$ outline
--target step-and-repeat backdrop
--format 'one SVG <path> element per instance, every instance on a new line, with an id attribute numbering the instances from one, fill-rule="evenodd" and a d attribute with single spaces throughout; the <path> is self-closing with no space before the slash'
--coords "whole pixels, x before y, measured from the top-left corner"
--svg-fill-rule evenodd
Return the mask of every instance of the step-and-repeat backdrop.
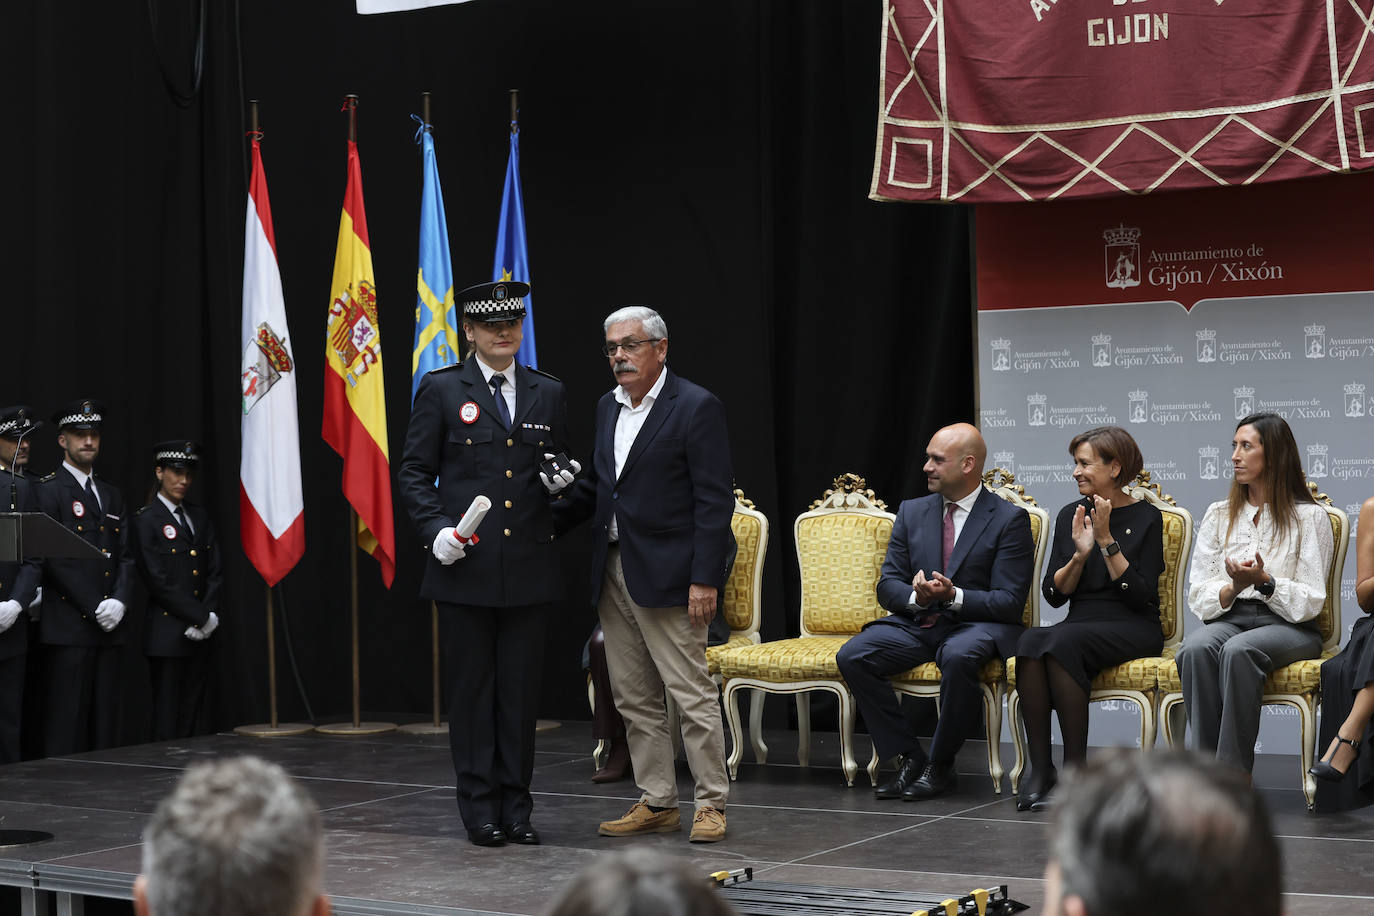
<path id="1" fill-rule="evenodd" d="M 989 445 L 989 465 L 1005 466 L 1050 513 L 1076 498 L 1067 446 L 1072 436 L 1096 425 L 1119 424 L 1136 437 L 1153 480 L 1200 521 L 1207 505 L 1226 496 L 1231 475 L 1230 444 L 1238 417 L 1268 409 L 1285 416 L 1298 440 L 1308 476 L 1356 521 L 1360 503 L 1374 493 L 1374 181 L 1361 174 L 1237 189 L 1045 204 L 981 205 L 976 211 L 979 424 Z M 1095 744 L 1134 744 L 1139 725 L 1133 705 L 1093 709 L 1091 741 Z M 1297 731 L 1291 710 L 1267 706 L 1259 744 L 1270 752 L 1295 753 Z M 1354 531 L 1341 586 L 1345 632 L 1361 612 L 1354 601 Z M 1067 609 L 1044 608 L 1044 623 L 1061 620 Z M 1186 613 L 1185 631 L 1201 623 Z"/>

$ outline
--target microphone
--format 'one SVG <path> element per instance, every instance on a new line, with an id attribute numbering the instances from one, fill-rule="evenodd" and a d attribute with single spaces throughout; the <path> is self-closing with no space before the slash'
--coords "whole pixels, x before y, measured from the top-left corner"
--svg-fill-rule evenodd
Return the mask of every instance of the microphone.
<path id="1" fill-rule="evenodd" d="M 10 463 L 10 512 L 18 511 L 17 502 L 16 466 L 18 462 L 19 451 L 22 446 L 23 438 L 28 434 L 40 428 L 43 424 L 41 420 L 35 420 L 18 435 L 14 456 Z"/>

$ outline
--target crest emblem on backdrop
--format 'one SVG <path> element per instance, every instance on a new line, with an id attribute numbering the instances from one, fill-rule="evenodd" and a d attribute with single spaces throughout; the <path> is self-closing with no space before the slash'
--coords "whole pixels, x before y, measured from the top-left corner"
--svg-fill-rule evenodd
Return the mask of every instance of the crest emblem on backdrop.
<path id="1" fill-rule="evenodd" d="M 1104 231 L 1105 249 L 1105 282 L 1107 287 L 1118 289 L 1132 288 L 1140 285 L 1140 250 L 1139 241 L 1141 229 L 1122 226 Z"/>

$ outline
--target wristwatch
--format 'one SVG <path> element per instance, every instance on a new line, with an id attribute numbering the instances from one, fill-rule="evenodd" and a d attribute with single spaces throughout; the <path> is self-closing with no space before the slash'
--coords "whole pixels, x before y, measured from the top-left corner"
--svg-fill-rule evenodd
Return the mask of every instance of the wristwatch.
<path id="1" fill-rule="evenodd" d="M 1121 552 L 1120 546 L 1118 542 L 1114 541 L 1107 545 L 1099 548 L 1103 555 L 1104 559 L 1112 557 Z"/>
<path id="2" fill-rule="evenodd" d="M 1264 582 L 1255 586 L 1255 590 L 1266 599 L 1272 597 L 1275 590 L 1275 581 L 1271 575 Z"/>

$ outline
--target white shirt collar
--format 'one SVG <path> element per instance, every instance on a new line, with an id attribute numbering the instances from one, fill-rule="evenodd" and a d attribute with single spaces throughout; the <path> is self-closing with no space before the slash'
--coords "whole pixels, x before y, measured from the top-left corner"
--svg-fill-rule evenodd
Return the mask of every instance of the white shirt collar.
<path id="1" fill-rule="evenodd" d="M 652 404 L 660 394 L 666 380 L 667 372 L 666 365 L 664 365 L 657 380 L 642 400 L 638 408 L 632 405 L 631 397 L 622 386 L 617 384 L 614 389 L 614 396 L 621 405 L 632 410 L 644 408 Z"/>
<path id="2" fill-rule="evenodd" d="M 965 513 L 971 513 L 974 504 L 977 500 L 982 489 L 981 484 L 965 497 L 957 501 L 944 500 L 944 505 L 948 506 L 951 502 L 955 502 Z"/>
<path id="3" fill-rule="evenodd" d="M 499 373 L 505 377 L 507 383 L 514 384 L 515 378 L 515 362 L 513 361 L 503 370 L 497 370 L 491 367 L 487 364 L 478 356 L 474 356 L 485 381 L 486 381 L 489 387 L 492 376 Z"/>
<path id="4" fill-rule="evenodd" d="M 68 461 L 64 460 L 62 465 L 67 471 L 73 475 L 79 487 L 84 490 L 87 480 L 93 475 L 80 470 L 69 463 Z"/>
<path id="5" fill-rule="evenodd" d="M 159 490 L 156 495 L 159 500 L 167 507 L 168 511 L 172 513 L 174 517 L 179 506 L 173 503 Z"/>

